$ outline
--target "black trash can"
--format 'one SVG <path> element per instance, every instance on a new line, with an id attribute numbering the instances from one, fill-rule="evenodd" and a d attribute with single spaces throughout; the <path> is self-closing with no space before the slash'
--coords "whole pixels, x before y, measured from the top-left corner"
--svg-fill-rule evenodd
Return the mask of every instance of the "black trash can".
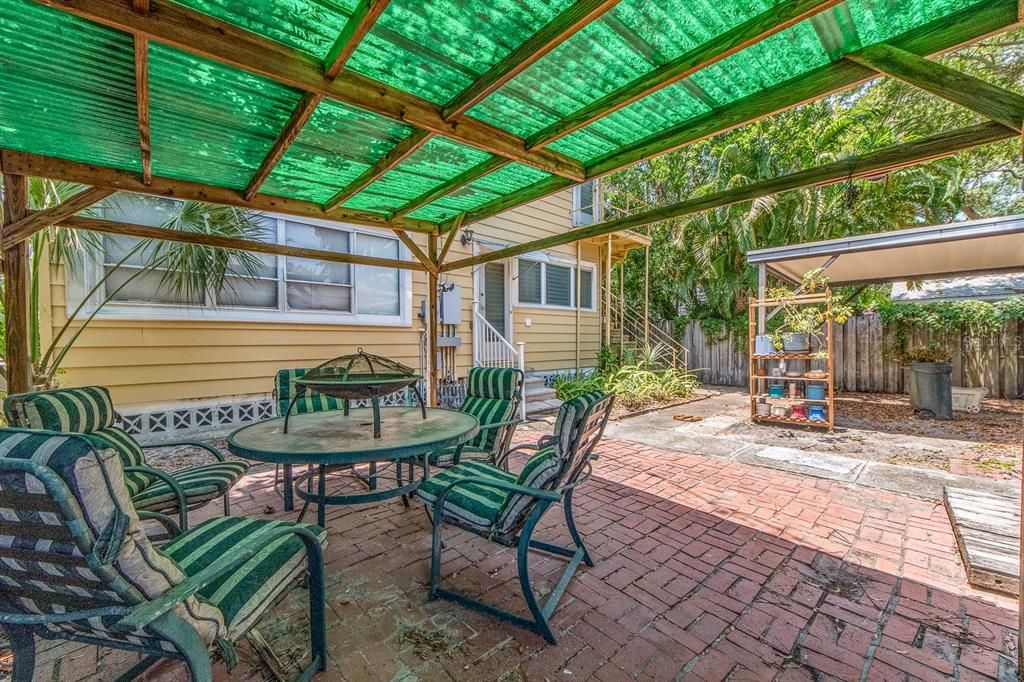
<path id="1" fill-rule="evenodd" d="M 909 391 L 912 408 L 921 416 L 945 420 L 953 419 L 952 400 L 952 367 L 950 363 L 942 363 L 922 362 L 910 364 L 910 374 Z"/>

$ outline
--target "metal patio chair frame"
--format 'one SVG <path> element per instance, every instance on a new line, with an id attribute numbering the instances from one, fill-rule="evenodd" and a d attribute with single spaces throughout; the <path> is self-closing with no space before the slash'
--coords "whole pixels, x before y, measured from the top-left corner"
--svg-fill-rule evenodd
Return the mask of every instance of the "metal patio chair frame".
<path id="1" fill-rule="evenodd" d="M 572 503 L 575 490 L 589 479 L 592 473 L 593 450 L 602 437 L 614 400 L 614 394 L 604 394 L 572 420 L 569 449 L 560 453 L 564 463 L 553 490 L 549 490 L 505 483 L 482 477 L 469 477 L 458 480 L 447 486 L 434 502 L 431 517 L 433 527 L 431 565 L 430 599 L 441 597 L 536 632 L 553 644 L 557 641 L 549 620 L 580 564 L 593 568 L 594 562 L 576 526 Z M 442 528 L 445 523 L 457 526 L 505 546 L 517 548 L 517 569 L 520 586 L 532 618 L 526 618 L 441 586 L 441 552 L 443 548 Z M 469 485 L 477 485 L 531 498 L 531 511 L 520 516 L 520 521 L 507 532 L 484 534 L 478 530 L 444 517 L 444 503 L 454 490 Z M 569 559 L 568 564 L 546 602 L 541 606 L 532 588 L 528 566 L 528 557 L 531 548 Z M 533 539 L 533 534 L 539 522 L 551 506 L 562 502 L 566 524 L 575 548 L 568 548 Z"/>

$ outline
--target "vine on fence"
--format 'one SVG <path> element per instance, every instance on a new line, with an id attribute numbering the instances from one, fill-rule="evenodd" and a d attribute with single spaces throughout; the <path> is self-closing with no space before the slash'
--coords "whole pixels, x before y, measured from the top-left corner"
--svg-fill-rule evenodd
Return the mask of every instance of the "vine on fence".
<path id="1" fill-rule="evenodd" d="M 906 339 L 909 331 L 913 327 L 934 332 L 944 332 L 957 331 L 972 336 L 998 334 L 1008 322 L 1024 320 L 1024 296 L 1016 296 L 994 303 L 973 300 L 969 301 L 939 302 L 927 304 L 884 302 L 876 309 L 884 326 L 893 328 L 896 343 L 902 345 Z"/>

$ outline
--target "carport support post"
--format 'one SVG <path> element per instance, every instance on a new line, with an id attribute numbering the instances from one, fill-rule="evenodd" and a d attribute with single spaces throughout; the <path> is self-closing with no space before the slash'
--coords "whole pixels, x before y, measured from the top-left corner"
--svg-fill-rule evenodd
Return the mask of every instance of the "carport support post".
<path id="1" fill-rule="evenodd" d="M 758 266 L 758 300 L 763 301 L 766 296 L 766 287 L 767 283 L 766 264 L 761 262 Z M 766 308 L 760 305 L 757 310 L 758 319 L 757 320 L 757 332 L 759 336 L 765 334 L 766 326 Z"/>
<path id="2" fill-rule="evenodd" d="M 427 381 L 428 403 L 430 407 L 438 407 L 438 381 L 437 362 L 438 340 L 438 276 L 436 271 L 428 270 L 427 275 L 428 300 L 427 311 L 427 332 L 428 336 L 427 351 Z M 437 238 L 436 234 L 429 234 L 428 239 L 428 257 L 435 262 L 437 258 Z"/>
<path id="3" fill-rule="evenodd" d="M 30 391 L 32 387 L 32 370 L 29 346 L 29 308 L 28 301 L 29 279 L 29 248 L 27 240 L 3 250 L 4 302 L 5 337 L 6 343 L 6 370 L 7 392 L 11 394 Z M 3 206 L 4 210 L 3 219 L 4 225 L 10 225 L 26 217 L 28 210 L 28 184 L 26 176 L 3 173 L 4 197 Z"/>

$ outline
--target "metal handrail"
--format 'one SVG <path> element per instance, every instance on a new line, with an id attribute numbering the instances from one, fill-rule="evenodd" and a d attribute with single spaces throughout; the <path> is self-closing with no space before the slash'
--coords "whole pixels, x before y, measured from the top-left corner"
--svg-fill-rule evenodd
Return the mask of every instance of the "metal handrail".
<path id="1" fill-rule="evenodd" d="M 687 368 L 689 364 L 688 359 L 689 353 L 688 349 L 670 334 L 648 320 L 645 322 L 643 315 L 630 306 L 624 306 L 619 296 L 613 292 L 609 296 L 612 308 L 607 317 L 610 323 L 620 321 L 624 329 L 630 330 L 631 335 L 638 339 L 644 337 L 645 327 L 648 337 L 655 337 L 656 341 L 663 343 L 673 351 L 673 366 L 677 355 L 681 357 L 682 367 Z M 606 295 L 606 288 L 602 283 L 601 290 L 602 295 Z"/>

